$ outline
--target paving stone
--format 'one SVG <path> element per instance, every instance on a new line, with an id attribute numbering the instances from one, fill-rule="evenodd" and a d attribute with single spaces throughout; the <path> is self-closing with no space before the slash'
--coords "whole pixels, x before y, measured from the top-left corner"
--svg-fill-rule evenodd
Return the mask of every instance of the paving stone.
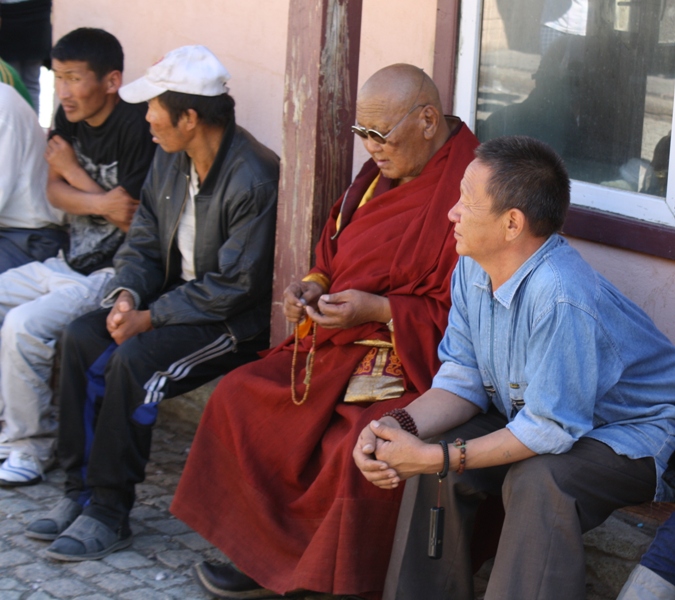
<path id="1" fill-rule="evenodd" d="M 614 517 L 610 516 L 605 523 L 584 535 L 584 544 L 586 548 L 594 548 L 606 554 L 627 560 L 637 561 L 646 550 L 652 540 L 651 536 L 646 535 L 638 528 L 630 525 Z"/>
<path id="2" fill-rule="evenodd" d="M 156 498 L 152 498 L 150 503 L 155 506 L 159 507 L 164 510 L 168 511 L 170 505 L 173 499 L 173 493 L 167 494 Z"/>
<path id="3" fill-rule="evenodd" d="M 35 510 L 40 508 L 40 504 L 36 503 L 35 501 L 20 495 L 17 492 L 13 497 L 5 498 L 0 501 L 0 512 L 4 512 L 8 515 L 16 515 L 28 510 Z"/>
<path id="4" fill-rule="evenodd" d="M 45 592 L 44 590 L 39 589 L 21 600 L 55 600 L 55 598 L 61 598 L 58 596 L 54 596 Z"/>
<path id="5" fill-rule="evenodd" d="M 171 544 L 171 537 L 166 535 L 156 534 L 145 534 L 145 535 L 134 536 L 133 548 L 138 551 L 142 552 L 146 555 L 150 554 L 154 556 L 156 553 L 171 549 L 177 549 L 172 547 L 176 544 Z"/>
<path id="6" fill-rule="evenodd" d="M 173 452 L 161 451 L 153 454 L 152 458 L 157 464 L 172 463 L 177 460 L 178 454 Z M 185 460 L 185 457 L 182 459 Z"/>
<path id="7" fill-rule="evenodd" d="M 28 538 L 24 532 L 26 526 L 22 525 L 19 532 L 7 537 L 7 542 L 14 548 L 20 548 L 32 553 L 47 548 L 50 542 Z"/>
<path id="8" fill-rule="evenodd" d="M 10 498 L 14 496 L 16 492 L 11 488 L 0 488 L 0 500 L 4 499 L 5 498 Z"/>
<path id="9" fill-rule="evenodd" d="M 1 596 L 2 600 L 21 600 L 22 597 L 25 592 L 21 591 L 3 591 Z"/>
<path id="10" fill-rule="evenodd" d="M 111 596 L 103 595 L 99 593 L 96 593 L 92 595 L 87 595 L 75 597 L 73 600 L 114 600 L 116 599 Z"/>
<path id="11" fill-rule="evenodd" d="M 26 496 L 31 499 L 41 502 L 50 498 L 56 499 L 63 495 L 63 490 L 58 487 L 47 485 L 41 485 L 39 486 L 28 486 L 17 488 L 17 492 Z"/>
<path id="12" fill-rule="evenodd" d="M 181 521 L 175 518 L 167 518 L 149 523 L 150 526 L 159 531 L 168 535 L 178 535 L 192 532 L 191 528 Z"/>
<path id="13" fill-rule="evenodd" d="M 102 577 L 94 578 L 91 581 L 95 583 L 100 587 L 109 592 L 114 593 L 139 587 L 140 583 L 137 579 L 124 572 L 111 572 Z"/>
<path id="14" fill-rule="evenodd" d="M 168 489 L 175 490 L 177 486 L 181 476 L 182 472 L 182 467 L 174 472 L 164 472 L 160 474 L 155 475 L 148 479 L 149 482 L 164 486 Z"/>
<path id="15" fill-rule="evenodd" d="M 14 518 L 8 518 L 4 517 L 6 518 L 0 522 L 0 536 L 5 536 L 19 533 L 19 532 L 23 533 L 25 526 L 22 522 Z M 0 514 L 2 514 L 2 510 L 0 510 Z"/>
<path id="16" fill-rule="evenodd" d="M 188 599 L 193 600 L 203 600 L 209 597 L 195 581 L 190 583 L 186 584 L 164 590 L 164 593 L 170 598 L 178 600 L 184 600 Z M 294 600 L 298 600 L 300 599 L 294 598 Z"/>
<path id="17" fill-rule="evenodd" d="M 5 517 L 5 521 L 0 521 L 0 536 L 8 536 L 15 535 L 19 533 L 22 535 L 24 530 L 26 526 L 21 520 L 14 518 L 9 519 Z M 0 514 L 2 514 L 1 510 Z"/>
<path id="18" fill-rule="evenodd" d="M 175 536 L 174 539 L 187 547 L 192 550 L 199 551 L 205 550 L 211 547 L 212 545 L 200 535 L 195 532 L 191 532 L 189 533 Z"/>
<path id="19" fill-rule="evenodd" d="M 65 481 L 65 472 L 60 469 L 49 472 L 47 476 L 47 482 L 52 485 L 58 486 L 58 488 L 62 489 L 63 484 Z"/>
<path id="20" fill-rule="evenodd" d="M 198 562 L 201 562 L 202 558 L 201 555 L 191 550 L 170 550 L 156 554 L 158 560 L 171 569 L 179 569 L 191 566 Z"/>
<path id="21" fill-rule="evenodd" d="M 113 571 L 112 567 L 102 561 L 85 561 L 81 562 L 65 563 L 64 567 L 69 568 L 77 576 L 86 579 L 106 574 Z"/>
<path id="22" fill-rule="evenodd" d="M 9 551 L 0 552 L 0 568 L 5 567 L 10 567 L 28 563 L 33 561 L 33 557 L 30 555 L 24 552 L 16 550 L 7 550 Z"/>
<path id="23" fill-rule="evenodd" d="M 130 521 L 132 533 L 135 541 L 136 536 L 146 534 L 148 531 L 148 529 L 142 521 L 138 520 L 132 520 Z"/>
<path id="24" fill-rule="evenodd" d="M 160 496 L 165 493 L 165 488 L 155 485 L 150 485 L 145 483 L 137 486 L 136 489 L 136 495 L 138 499 L 142 501 L 147 498 L 152 498 Z"/>
<path id="25" fill-rule="evenodd" d="M 164 512 L 160 510 L 153 506 L 147 505 L 141 500 L 137 506 L 135 506 L 131 513 L 130 517 L 135 520 L 144 521 L 161 518 L 166 516 Z"/>
<path id="26" fill-rule="evenodd" d="M 201 553 L 203 557 L 206 561 L 214 563 L 218 563 L 229 562 L 228 557 L 223 554 L 219 549 L 215 547 L 211 547 Z"/>
<path id="27" fill-rule="evenodd" d="M 62 569 L 60 569 L 55 566 L 48 565 L 40 561 L 18 567 L 15 570 L 16 575 L 21 579 L 28 582 L 34 582 L 39 583 L 51 579 L 56 578 L 63 575 Z"/>
<path id="28" fill-rule="evenodd" d="M 152 566 L 154 563 L 135 551 L 125 551 L 123 552 L 116 552 L 103 559 L 103 562 L 117 569 L 122 570 Z"/>
<path id="29" fill-rule="evenodd" d="M 10 590 L 15 589 L 20 586 L 17 581 L 11 578 L 7 577 L 2 577 L 0 580 L 0 590 Z"/>
<path id="30" fill-rule="evenodd" d="M 161 568 L 158 566 L 146 569 L 132 570 L 129 572 L 135 577 L 148 586 L 159 590 L 187 583 L 191 581 L 191 577 L 180 573 L 181 572 L 168 569 L 163 564 Z"/>
<path id="31" fill-rule="evenodd" d="M 125 600 L 167 600 L 167 596 L 165 592 L 156 590 L 138 589 L 133 591 L 125 592 L 118 597 Z"/>
<path id="32" fill-rule="evenodd" d="M 160 417 L 158 420 L 157 426 L 153 431 L 153 444 L 151 454 L 151 459 L 157 447 L 159 447 L 163 443 L 169 442 L 177 436 L 169 428 L 161 427 L 163 420 L 160 415 Z"/>
<path id="33" fill-rule="evenodd" d="M 60 577 L 44 582 L 41 586 L 45 591 L 59 598 L 71 598 L 76 596 L 80 596 L 93 593 L 93 589 L 89 584 L 72 577 Z"/>

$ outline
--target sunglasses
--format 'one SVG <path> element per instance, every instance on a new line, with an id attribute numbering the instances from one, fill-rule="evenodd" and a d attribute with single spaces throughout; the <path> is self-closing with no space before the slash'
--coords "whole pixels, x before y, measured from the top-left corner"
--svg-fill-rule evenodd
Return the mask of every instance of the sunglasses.
<path id="1" fill-rule="evenodd" d="M 368 129 L 359 125 L 353 125 L 351 128 L 352 132 L 364 139 L 370 138 L 378 144 L 383 145 L 387 143 L 387 139 L 405 120 L 410 114 L 418 108 L 426 106 L 426 104 L 417 104 L 417 100 L 419 99 L 425 80 L 423 71 L 420 69 L 422 77 L 419 88 L 415 97 L 412 108 L 395 124 L 387 134 L 383 134 L 374 129 Z"/>
<path id="2" fill-rule="evenodd" d="M 417 104 L 412 107 L 392 128 L 387 134 L 383 134 L 374 129 L 368 129 L 359 125 L 355 125 L 351 126 L 352 132 L 365 140 L 369 137 L 377 143 L 383 145 L 387 143 L 387 139 L 404 121 L 412 112 L 418 108 L 426 106 L 426 104 Z"/>

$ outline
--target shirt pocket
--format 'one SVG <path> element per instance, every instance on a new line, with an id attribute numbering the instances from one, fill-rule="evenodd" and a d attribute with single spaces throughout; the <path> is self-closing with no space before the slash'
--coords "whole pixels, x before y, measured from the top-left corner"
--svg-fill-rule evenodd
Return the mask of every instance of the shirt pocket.
<path id="1" fill-rule="evenodd" d="M 528 386 L 527 382 L 516 381 L 518 382 L 509 382 L 509 399 L 511 408 L 509 420 L 512 420 L 525 405 L 524 395 Z"/>
<path id="2" fill-rule="evenodd" d="M 496 390 L 490 381 L 483 378 L 483 384 L 484 390 L 487 396 L 490 403 L 493 404 L 495 403 Z"/>

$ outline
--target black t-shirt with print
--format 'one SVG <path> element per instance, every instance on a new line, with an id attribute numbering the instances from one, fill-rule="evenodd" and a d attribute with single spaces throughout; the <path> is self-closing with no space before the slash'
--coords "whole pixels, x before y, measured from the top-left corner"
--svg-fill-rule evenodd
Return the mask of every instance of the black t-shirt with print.
<path id="1" fill-rule="evenodd" d="M 94 181 L 107 191 L 119 185 L 123 187 L 132 197 L 137 199 L 153 158 L 155 149 L 149 130 L 149 125 L 145 120 L 146 104 L 129 104 L 120 100 L 111 114 L 101 126 L 93 127 L 82 121 L 73 124 L 67 120 L 62 107 L 58 108 L 55 118 L 55 125 L 51 135 L 59 135 L 72 145 L 80 164 Z M 112 264 L 112 258 L 124 238 L 124 233 L 101 216 L 93 215 L 69 215 L 70 231 L 70 243 L 66 253 L 66 260 L 71 268 L 85 274 Z"/>

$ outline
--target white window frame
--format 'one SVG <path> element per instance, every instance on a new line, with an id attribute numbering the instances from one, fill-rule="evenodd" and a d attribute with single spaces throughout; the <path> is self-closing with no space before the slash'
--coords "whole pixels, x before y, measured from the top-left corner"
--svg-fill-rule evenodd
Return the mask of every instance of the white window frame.
<path id="1" fill-rule="evenodd" d="M 667 187 L 667 194 L 665 199 L 646 194 L 625 191 L 580 181 L 573 180 L 571 194 L 573 205 L 600 210 L 656 224 L 675 227 L 675 168 L 669 168 Z M 464 0 L 461 5 L 460 31 L 457 64 L 457 82 L 455 86 L 454 111 L 474 132 L 476 123 L 476 104 L 477 98 L 483 0 Z M 671 144 L 669 164 L 675 166 L 675 144 Z M 675 109 L 670 127 L 675 131 Z"/>

